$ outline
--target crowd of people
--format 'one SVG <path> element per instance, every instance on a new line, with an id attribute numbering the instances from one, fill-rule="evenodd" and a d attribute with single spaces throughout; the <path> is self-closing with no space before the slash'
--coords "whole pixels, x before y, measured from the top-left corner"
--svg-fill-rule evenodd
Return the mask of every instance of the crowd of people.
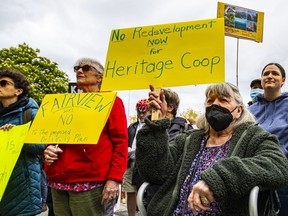
<path id="1" fill-rule="evenodd" d="M 146 189 L 145 203 L 147 214 L 152 216 L 165 215 L 169 216 L 188 215 L 249 215 L 248 201 L 251 189 L 256 186 L 277 190 L 282 206 L 278 215 L 288 215 L 288 139 L 285 133 L 288 129 L 287 109 L 288 93 L 281 91 L 286 79 L 285 69 L 279 63 L 269 63 L 263 68 L 260 79 L 251 80 L 250 89 L 251 103 L 245 104 L 237 86 L 227 82 L 212 84 L 208 86 L 205 92 L 205 112 L 196 119 L 187 119 L 177 116 L 180 100 L 178 94 L 170 89 L 161 89 L 160 94 L 151 84 L 147 98 L 139 100 L 136 104 L 137 120 L 128 126 L 124 105 L 121 99 L 117 96 L 99 139 L 97 145 L 85 144 L 24 144 L 0 203 L 0 216 L 36 215 L 48 210 L 50 216 L 114 215 L 114 207 L 122 189 L 127 195 L 127 211 L 129 216 L 135 216 L 138 210 L 136 201 L 137 191 L 143 182 L 150 182 L 150 187 Z M 33 120 L 39 108 L 38 104 L 29 95 L 30 83 L 22 73 L 13 69 L 1 69 L 0 74 L 0 129 L 5 132 L 16 126 Z M 104 67 L 97 60 L 89 58 L 80 58 L 74 66 L 77 84 L 85 92 L 100 92 L 103 79 Z M 152 114 L 152 110 L 158 110 L 157 119 Z M 84 121 L 81 127 L 88 127 Z"/>

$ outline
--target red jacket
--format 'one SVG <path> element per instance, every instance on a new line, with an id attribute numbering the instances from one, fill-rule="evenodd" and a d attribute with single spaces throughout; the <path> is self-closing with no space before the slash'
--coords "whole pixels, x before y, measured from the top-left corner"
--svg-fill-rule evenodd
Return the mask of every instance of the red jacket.
<path id="1" fill-rule="evenodd" d="M 116 97 L 115 101 L 110 114 L 101 134 L 97 145 L 89 144 L 63 144 L 58 146 L 64 151 L 58 155 L 58 160 L 54 162 L 49 166 L 45 164 L 45 170 L 50 182 L 64 183 L 73 182 L 83 182 L 100 181 L 113 180 L 121 182 L 122 178 L 127 166 L 127 154 L 128 144 L 127 123 L 125 111 L 123 103 L 120 98 Z M 85 126 L 85 122 L 83 122 L 83 126 Z"/>

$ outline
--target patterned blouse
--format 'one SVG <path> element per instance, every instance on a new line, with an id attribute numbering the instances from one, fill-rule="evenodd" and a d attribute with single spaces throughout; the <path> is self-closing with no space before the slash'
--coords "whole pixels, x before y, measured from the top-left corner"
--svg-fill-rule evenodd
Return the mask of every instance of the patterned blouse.
<path id="1" fill-rule="evenodd" d="M 202 171 L 214 165 L 216 162 L 221 160 L 226 157 L 229 148 L 230 140 L 227 141 L 224 145 L 212 147 L 206 147 L 207 140 L 203 139 L 201 145 L 200 150 L 197 154 L 190 167 L 188 174 L 185 179 L 180 189 L 180 195 L 177 206 L 173 213 L 173 216 L 185 215 L 186 216 L 194 216 L 187 201 L 188 197 L 192 190 L 193 186 L 201 179 L 200 175 Z M 222 215 L 221 210 L 217 202 L 211 202 L 210 205 L 210 211 L 201 212 L 201 210 L 195 214 L 198 216 L 213 216 Z M 184 215 L 183 213 L 184 210 Z"/>
<path id="2" fill-rule="evenodd" d="M 91 190 L 96 188 L 103 187 L 105 183 L 106 182 L 91 182 L 73 183 L 61 183 L 49 182 L 48 185 L 49 186 L 54 189 L 61 190 L 70 191 L 79 192 Z"/>

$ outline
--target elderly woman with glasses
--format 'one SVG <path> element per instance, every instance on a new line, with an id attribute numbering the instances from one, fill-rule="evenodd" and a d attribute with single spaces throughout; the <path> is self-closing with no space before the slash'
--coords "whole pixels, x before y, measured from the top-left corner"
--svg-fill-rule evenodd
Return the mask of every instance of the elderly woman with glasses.
<path id="1" fill-rule="evenodd" d="M 54 211 L 56 215 L 81 215 L 97 216 L 104 215 L 105 208 L 117 198 L 119 193 L 119 185 L 122 181 L 122 177 L 126 169 L 128 153 L 128 144 L 127 121 L 124 106 L 122 100 L 117 96 L 107 121 L 103 129 L 99 139 L 97 145 L 89 144 L 72 144 L 74 145 L 63 144 L 58 147 L 54 145 L 49 145 L 45 150 L 44 154 L 46 162 L 45 170 L 49 180 L 48 184 L 51 188 Z M 76 66 L 74 68 L 78 86 L 85 92 L 99 92 L 102 81 L 104 69 L 102 65 L 96 60 L 88 58 L 77 60 Z M 83 124 L 78 127 L 86 127 L 87 123 L 83 120 Z M 96 120 L 90 119 L 96 124 Z M 114 206 L 112 205 L 112 212 Z"/>
<path id="2" fill-rule="evenodd" d="M 24 144 L 14 168 L 3 196 L 0 205 L 0 215 L 10 216 L 21 215 L 36 215 L 42 212 L 41 189 L 41 167 L 39 160 L 46 146 L 42 144 Z M 32 98 L 28 98 L 29 88 L 30 84 L 23 74 L 13 69 L 2 69 L 0 72 L 0 129 L 6 132 L 10 130 L 13 126 L 25 123 L 23 117 L 25 112 L 31 112 L 26 116 L 32 116 L 27 121 L 33 120 L 38 110 L 38 105 Z"/>
<path id="3" fill-rule="evenodd" d="M 205 115 L 201 116 L 197 125 L 199 129 L 192 130 L 186 134 L 177 136 L 175 141 L 169 143 L 167 131 L 170 125 L 170 119 L 166 117 L 167 105 L 163 91 L 158 96 L 152 85 L 149 95 L 149 107 L 159 110 L 159 116 L 158 120 L 145 119 L 145 124 L 137 134 L 136 162 L 141 176 L 148 182 L 161 185 L 160 189 L 156 192 L 148 206 L 148 215 L 154 216 L 159 215 L 168 216 L 175 215 L 249 215 L 248 206 L 249 192 L 256 185 L 274 189 L 288 184 L 288 178 L 287 159 L 278 146 L 277 138 L 256 125 L 254 118 L 245 106 L 237 87 L 229 83 L 211 84 L 206 90 L 205 106 L 206 110 Z"/>

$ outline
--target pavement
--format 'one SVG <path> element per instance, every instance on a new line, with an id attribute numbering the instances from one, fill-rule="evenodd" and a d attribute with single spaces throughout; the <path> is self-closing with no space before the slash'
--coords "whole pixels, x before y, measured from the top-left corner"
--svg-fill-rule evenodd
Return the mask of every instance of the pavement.
<path id="1" fill-rule="evenodd" d="M 115 207 L 114 214 L 114 216 L 128 216 L 127 208 L 126 204 L 121 203 L 117 203 Z M 138 211 L 136 214 L 136 216 L 142 216 L 142 214 Z"/>
<path id="2" fill-rule="evenodd" d="M 122 203 L 117 203 L 115 207 L 114 214 L 114 216 L 128 216 L 127 208 L 126 204 Z M 40 213 L 42 214 L 36 215 L 39 216 L 48 216 L 48 214 L 49 208 L 47 211 Z M 140 212 L 138 212 L 137 211 L 136 216 L 142 216 Z"/>

